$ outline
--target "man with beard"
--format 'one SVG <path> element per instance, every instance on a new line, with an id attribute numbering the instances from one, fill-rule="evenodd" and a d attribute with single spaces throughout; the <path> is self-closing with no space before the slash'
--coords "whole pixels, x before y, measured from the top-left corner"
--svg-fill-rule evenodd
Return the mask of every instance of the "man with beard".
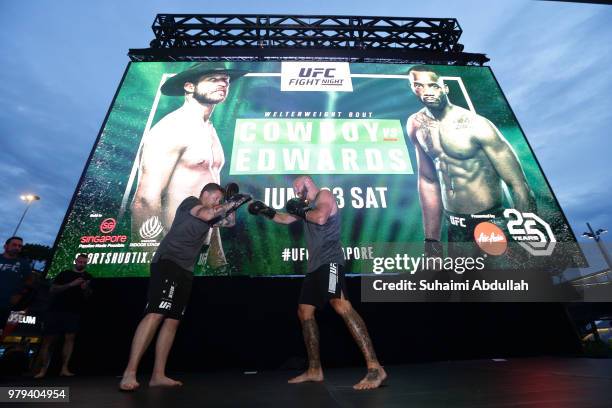
<path id="1" fill-rule="evenodd" d="M 138 184 L 131 206 L 132 222 L 132 240 L 138 239 L 141 229 L 145 223 L 149 231 L 163 231 L 167 233 L 173 221 L 177 208 L 186 196 L 199 196 L 201 186 L 211 183 L 220 184 L 220 173 L 225 161 L 222 145 L 210 118 L 217 104 L 224 102 L 229 92 L 230 82 L 244 75 L 244 71 L 233 70 L 222 68 L 211 68 L 210 64 L 199 63 L 167 80 L 161 88 L 162 94 L 170 96 L 184 96 L 185 100 L 183 105 L 163 118 L 148 132 L 143 141 L 140 158 Z M 214 270 L 227 264 L 222 245 L 218 226 L 210 229 L 206 243 L 210 245 L 208 263 Z"/>
<path id="2" fill-rule="evenodd" d="M 31 276 L 31 267 L 29 261 L 20 257 L 23 246 L 23 238 L 14 236 L 7 239 L 4 245 L 4 251 L 0 256 L 0 330 L 2 330 L 7 322 L 10 312 L 11 307 L 18 303 L 21 290 L 25 287 L 27 279 Z"/>
<path id="3" fill-rule="evenodd" d="M 279 224 L 290 224 L 297 221 L 303 221 L 308 254 L 307 273 L 303 282 L 298 305 L 298 317 L 301 323 L 304 340 L 307 351 L 309 365 L 306 372 L 288 381 L 293 384 L 305 382 L 323 382 L 323 373 L 320 360 L 318 326 L 315 319 L 315 310 L 324 308 L 327 303 L 341 316 L 363 354 L 368 370 L 366 376 L 352 388 L 362 390 L 378 388 L 388 376 L 377 358 L 365 323 L 347 298 L 344 270 L 345 261 L 340 240 L 340 212 L 333 194 L 328 190 L 318 188 L 310 176 L 301 176 L 293 181 L 293 188 L 297 198 L 290 199 L 286 206 L 287 213 L 277 212 L 260 201 L 256 201 L 249 205 L 249 212 L 254 215 L 262 215 Z"/>
<path id="4" fill-rule="evenodd" d="M 407 124 L 408 133 L 415 147 L 418 165 L 418 188 L 421 205 L 425 239 L 425 251 L 428 256 L 441 255 L 440 236 L 442 213 L 448 222 L 448 242 L 474 242 L 474 227 L 485 219 L 489 221 L 503 223 L 503 181 L 511 192 L 513 207 L 522 212 L 533 212 L 536 208 L 534 196 L 527 182 L 520 164 L 511 146 L 495 126 L 487 119 L 475 113 L 451 103 L 448 97 L 448 87 L 432 67 L 414 66 L 408 73 L 412 90 L 424 107 L 409 117 Z M 467 256 L 468 249 L 462 253 Z"/>
<path id="5" fill-rule="evenodd" d="M 58 274 L 53 281 L 50 291 L 52 298 L 46 314 L 43 332 L 44 336 L 39 356 L 41 367 L 35 378 L 42 378 L 46 375 L 50 360 L 50 350 L 58 336 L 63 336 L 64 340 L 62 352 L 62 363 L 60 375 L 69 377 L 74 375 L 69 369 L 69 365 L 72 354 L 79 325 L 80 318 L 87 299 L 92 293 L 90 283 L 92 276 L 85 270 L 88 262 L 87 254 L 79 254 L 75 260 L 73 269 L 64 271 Z"/>

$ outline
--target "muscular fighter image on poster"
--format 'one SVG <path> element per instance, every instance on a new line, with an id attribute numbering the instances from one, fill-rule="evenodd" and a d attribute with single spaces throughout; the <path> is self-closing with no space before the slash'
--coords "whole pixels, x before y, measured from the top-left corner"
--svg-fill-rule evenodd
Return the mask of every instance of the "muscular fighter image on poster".
<path id="1" fill-rule="evenodd" d="M 535 199 L 516 154 L 506 139 L 491 121 L 484 117 L 450 102 L 448 86 L 434 68 L 427 66 L 414 66 L 408 72 L 411 89 L 424 107 L 410 116 L 407 122 L 407 130 L 410 138 L 415 147 L 418 164 L 418 188 L 426 244 L 440 241 L 443 215 L 447 222 L 447 241 L 452 242 L 474 242 L 474 229 L 486 216 L 490 216 L 489 220 L 502 219 L 504 209 L 504 182 L 509 191 L 512 207 L 521 212 L 536 212 Z"/>
<path id="2" fill-rule="evenodd" d="M 146 222 L 149 229 L 163 228 L 166 233 L 172 224 L 178 206 L 186 197 L 199 195 L 202 186 L 211 183 L 221 184 L 220 174 L 225 162 L 225 157 L 222 144 L 211 121 L 211 116 L 216 106 L 225 101 L 229 93 L 231 82 L 243 76 L 246 72 L 203 63 L 196 63 L 186 70 L 168 79 L 161 87 L 161 94 L 173 97 L 184 96 L 184 104 L 158 121 L 144 137 L 139 157 L 138 184 L 131 204 L 132 224 L 132 241 L 142 239 L 141 228 Z M 207 241 L 209 245 L 208 264 L 215 269 L 227 263 L 224 253 L 218 228 L 211 228 Z"/>
<path id="3" fill-rule="evenodd" d="M 224 186 L 231 182 L 278 211 L 292 196 L 291 177 L 312 173 L 335 197 L 344 219 L 341 235 L 348 273 L 371 273 L 372 257 L 388 257 L 384 252 L 394 244 L 409 256 L 422 257 L 424 247 L 442 248 L 445 256 L 453 246 L 455 258 L 487 255 L 488 270 L 543 269 L 560 258 L 557 243 L 576 241 L 550 187 L 492 71 L 489 67 L 391 64 L 303 62 L 289 71 L 280 61 L 168 62 L 132 62 L 127 68 L 62 227 L 49 273 L 53 276 L 72 265 L 77 254 L 88 253 L 91 274 L 96 277 L 149 277 L 149 266 L 161 242 L 168 233 L 179 203 L 187 197 L 198 195 L 203 185 L 214 182 Z M 242 217 L 232 230 L 213 228 L 194 265 L 193 276 L 283 276 L 304 274 L 308 253 L 304 240 L 294 229 L 283 229 L 254 217 Z M 352 86 L 352 90 L 322 89 L 317 84 L 326 69 Z M 283 80 L 308 80 L 313 85 L 299 91 L 282 89 Z M 570 254 L 566 263 L 572 265 L 581 258 Z"/>

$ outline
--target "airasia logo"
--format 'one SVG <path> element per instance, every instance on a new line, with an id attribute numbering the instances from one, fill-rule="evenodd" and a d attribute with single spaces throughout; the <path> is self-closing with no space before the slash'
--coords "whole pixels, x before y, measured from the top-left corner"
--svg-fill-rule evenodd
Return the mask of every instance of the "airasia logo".
<path id="1" fill-rule="evenodd" d="M 111 232 L 115 229 L 116 225 L 116 220 L 113 218 L 107 218 L 102 221 L 100 225 L 100 231 L 105 234 L 107 234 Z"/>
<path id="2" fill-rule="evenodd" d="M 477 244 L 485 253 L 496 256 L 501 255 L 507 250 L 507 240 L 505 235 L 501 229 L 496 225 L 490 222 L 482 222 L 475 227 L 474 234 L 474 238 Z"/>

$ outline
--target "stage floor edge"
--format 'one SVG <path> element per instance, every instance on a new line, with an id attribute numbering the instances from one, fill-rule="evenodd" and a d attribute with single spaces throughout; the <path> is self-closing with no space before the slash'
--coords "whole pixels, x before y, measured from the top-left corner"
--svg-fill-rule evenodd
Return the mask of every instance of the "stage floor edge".
<path id="1" fill-rule="evenodd" d="M 51 406 L 94 407 L 176 407 L 191 406 L 214 407 L 464 407 L 557 407 L 603 408 L 612 406 L 612 359 L 564 358 L 529 358 L 455 361 L 385 366 L 389 377 L 385 385 L 378 390 L 356 391 L 351 387 L 366 373 L 364 367 L 336 368 L 326 370 L 324 383 L 287 384 L 287 379 L 299 372 L 281 370 L 260 372 L 232 370 L 228 371 L 192 373 L 168 373 L 185 384 L 181 387 L 172 389 L 148 388 L 148 374 L 139 375 L 140 389 L 132 393 L 118 392 L 119 377 L 107 376 L 79 376 L 68 378 L 53 376 L 40 380 L 24 377 L 5 380 L 3 386 L 42 387 L 68 386 L 70 390 L 70 404 L 51 403 Z"/>

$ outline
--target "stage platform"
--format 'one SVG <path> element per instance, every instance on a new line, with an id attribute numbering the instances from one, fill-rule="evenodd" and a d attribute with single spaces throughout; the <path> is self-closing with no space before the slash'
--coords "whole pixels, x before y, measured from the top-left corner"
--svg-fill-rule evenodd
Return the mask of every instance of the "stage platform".
<path id="1" fill-rule="evenodd" d="M 111 376 L 79 376 L 71 378 L 50 377 L 44 380 L 12 379 L 6 385 L 35 386 L 70 386 L 70 404 L 45 404 L 45 406 L 124 407 L 176 408 L 181 407 L 344 407 L 503 407 L 608 408 L 612 406 L 612 360 L 579 358 L 522 358 L 497 361 L 491 360 L 455 361 L 386 366 L 389 378 L 385 386 L 377 390 L 367 391 L 354 391 L 351 386 L 365 374 L 364 368 L 338 368 L 326 370 L 325 382 L 294 385 L 287 384 L 286 380 L 297 372 L 277 370 L 246 374 L 239 370 L 196 373 L 173 373 L 174 377 L 183 381 L 185 386 L 174 389 L 148 388 L 146 375 L 140 375 L 141 388 L 132 394 L 116 391 L 119 378 Z"/>

